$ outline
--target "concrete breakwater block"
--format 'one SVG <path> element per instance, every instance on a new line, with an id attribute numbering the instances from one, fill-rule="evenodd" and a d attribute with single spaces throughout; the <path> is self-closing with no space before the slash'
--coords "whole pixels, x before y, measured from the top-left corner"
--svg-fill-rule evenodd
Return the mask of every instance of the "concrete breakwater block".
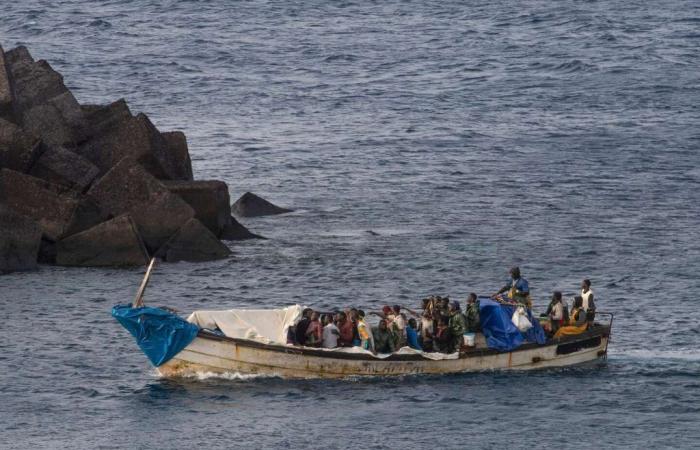
<path id="1" fill-rule="evenodd" d="M 147 264 L 150 257 L 138 232 L 136 224 L 130 216 L 126 214 L 102 223 L 82 232 L 75 234 L 60 241 L 56 245 L 56 264 L 67 266 L 135 266 Z"/>
<path id="2" fill-rule="evenodd" d="M 245 192 L 232 206 L 232 210 L 235 215 L 239 217 L 256 217 L 261 216 L 282 214 L 292 212 L 293 210 L 277 206 L 266 200 L 250 192 Z"/>
<path id="3" fill-rule="evenodd" d="M 114 216 L 129 213 L 135 222 L 148 250 L 153 253 L 158 249 L 190 219 L 194 217 L 195 212 L 187 203 L 178 196 L 170 192 L 165 186 L 131 158 L 124 158 L 100 179 L 95 182 L 87 194 L 96 200 L 102 210 Z"/>
<path id="4" fill-rule="evenodd" d="M 228 256 L 231 252 L 229 248 L 218 240 L 216 236 L 198 220 L 193 218 L 188 221 L 155 255 L 168 262 L 183 261 L 204 261 L 224 258 Z"/>
<path id="5" fill-rule="evenodd" d="M 230 200 L 227 184 L 223 182 L 215 180 L 196 180 L 192 181 L 163 181 L 163 184 L 167 187 L 169 191 L 177 195 L 190 205 L 194 209 L 196 218 L 211 231 L 214 235 L 218 237 L 228 222 L 231 215 Z"/>
<path id="6" fill-rule="evenodd" d="M 86 159 L 75 153 L 59 146 L 55 146 L 48 149 L 41 155 L 31 169 L 30 174 L 34 176 L 57 184 L 61 184 L 80 192 L 86 189 L 99 174 L 99 169 Z"/>

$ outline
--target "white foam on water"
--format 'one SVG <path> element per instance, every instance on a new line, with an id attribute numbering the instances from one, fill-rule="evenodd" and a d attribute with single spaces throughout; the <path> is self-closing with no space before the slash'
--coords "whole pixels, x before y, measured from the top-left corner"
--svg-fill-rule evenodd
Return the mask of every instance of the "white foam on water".
<path id="1" fill-rule="evenodd" d="M 700 350 L 696 349 L 657 350 L 642 349 L 617 351 L 610 349 L 608 353 L 612 356 L 619 356 L 630 357 L 638 359 L 666 359 L 690 361 L 700 361 Z"/>
<path id="2" fill-rule="evenodd" d="M 278 375 L 260 374 L 247 374 L 236 372 L 225 372 L 219 373 L 207 371 L 205 372 L 198 372 L 186 373 L 178 376 L 179 378 L 199 381 L 212 380 L 245 381 L 268 378 L 278 378 Z M 159 378 L 165 378 L 157 369 L 153 369 L 150 374 L 154 377 Z"/>

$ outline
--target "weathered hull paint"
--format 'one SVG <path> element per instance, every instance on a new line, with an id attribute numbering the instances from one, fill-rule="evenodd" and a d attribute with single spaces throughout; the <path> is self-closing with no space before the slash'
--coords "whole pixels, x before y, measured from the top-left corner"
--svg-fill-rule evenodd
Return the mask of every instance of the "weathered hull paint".
<path id="1" fill-rule="evenodd" d="M 565 354 L 557 354 L 558 342 L 500 353 L 490 352 L 483 354 L 468 352 L 458 359 L 434 361 L 420 357 L 412 360 L 384 360 L 373 358 L 338 358 L 331 353 L 327 355 L 309 354 L 292 347 L 285 350 L 278 346 L 274 350 L 263 346 L 250 346 L 238 341 L 218 340 L 200 336 L 173 358 L 159 368 L 161 375 L 168 377 L 188 376 L 198 373 L 228 373 L 255 374 L 288 378 L 339 378 L 363 376 L 395 376 L 415 374 L 440 374 L 494 370 L 528 370 L 568 366 L 593 361 L 606 355 L 608 335 L 595 333 L 600 337 L 600 343 L 592 347 L 584 348 Z M 569 343 L 577 341 L 569 339 Z"/>

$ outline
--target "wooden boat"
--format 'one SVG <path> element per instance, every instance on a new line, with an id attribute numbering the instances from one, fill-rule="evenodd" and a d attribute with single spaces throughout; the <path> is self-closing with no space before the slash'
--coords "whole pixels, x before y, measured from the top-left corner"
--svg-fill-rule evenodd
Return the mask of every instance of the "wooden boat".
<path id="1" fill-rule="evenodd" d="M 543 345 L 527 343 L 510 352 L 501 352 L 480 346 L 478 338 L 476 348 L 463 349 L 457 359 L 431 360 L 417 354 L 411 355 L 394 354 L 382 360 L 367 354 L 327 352 L 323 350 L 275 344 L 264 344 L 252 341 L 221 336 L 201 330 L 193 341 L 170 360 L 157 369 L 165 377 L 189 376 L 199 373 L 229 373 L 256 374 L 289 378 L 341 378 L 361 376 L 391 376 L 415 374 L 441 374 L 495 370 L 524 370 L 563 367 L 589 362 L 605 357 L 612 324 L 596 324 L 592 329 L 578 335 L 563 337 Z"/>
<path id="2" fill-rule="evenodd" d="M 396 353 L 379 358 L 366 351 L 346 352 L 296 346 L 227 336 L 198 327 L 172 314 L 155 309 L 143 307 L 143 294 L 153 263 L 151 263 L 133 305 L 114 307 L 113 314 L 137 339 L 141 347 L 158 368 L 159 373 L 166 377 L 180 377 L 206 373 L 221 374 L 229 373 L 252 374 L 290 378 L 339 378 L 369 376 L 396 376 L 416 374 L 442 374 L 497 370 L 526 370 L 564 367 L 590 362 L 606 357 L 614 317 L 608 313 L 597 313 L 597 318 L 608 318 L 607 323 L 596 323 L 589 329 L 580 334 L 547 340 L 542 343 L 526 342 L 509 351 L 501 351 L 488 347 L 483 335 L 477 334 L 474 347 L 463 347 L 459 352 L 443 359 L 434 359 L 435 354 L 410 353 Z M 145 308 L 165 320 L 176 321 L 179 329 L 191 327 L 184 343 L 165 356 L 168 351 L 160 351 L 159 359 L 155 359 L 148 351 L 157 333 L 151 331 L 165 329 L 161 323 L 148 330 Z M 115 312 L 119 307 L 132 321 L 123 320 Z M 161 339 L 170 347 L 173 342 L 173 335 Z"/>

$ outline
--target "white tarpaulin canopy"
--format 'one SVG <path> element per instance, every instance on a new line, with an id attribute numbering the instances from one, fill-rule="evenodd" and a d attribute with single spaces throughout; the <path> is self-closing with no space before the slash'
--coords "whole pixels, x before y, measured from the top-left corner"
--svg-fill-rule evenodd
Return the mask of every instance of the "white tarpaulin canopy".
<path id="1" fill-rule="evenodd" d="M 219 311 L 195 311 L 187 318 L 188 322 L 195 324 L 201 328 L 214 329 L 218 328 L 228 337 L 252 340 L 264 343 L 273 343 L 286 344 L 288 327 L 293 325 L 300 319 L 303 308 L 299 305 L 295 305 L 280 309 L 253 310 L 243 309 L 235 309 Z"/>
<path id="2" fill-rule="evenodd" d="M 228 337 L 251 340 L 267 344 L 272 343 L 287 344 L 287 331 L 289 327 L 295 325 L 301 318 L 303 307 L 298 304 L 280 309 L 268 309 L 262 310 L 236 309 L 217 311 L 195 311 L 186 320 L 197 325 L 201 328 L 214 329 L 218 328 Z M 439 353 L 427 353 L 404 346 L 395 353 L 400 354 L 419 354 L 426 358 L 435 360 L 450 359 L 458 359 L 458 353 L 449 354 Z M 346 348 L 320 349 L 329 352 L 360 353 L 373 354 L 360 347 L 344 347 Z M 376 357 L 382 359 L 390 356 L 390 354 L 377 354 Z"/>

